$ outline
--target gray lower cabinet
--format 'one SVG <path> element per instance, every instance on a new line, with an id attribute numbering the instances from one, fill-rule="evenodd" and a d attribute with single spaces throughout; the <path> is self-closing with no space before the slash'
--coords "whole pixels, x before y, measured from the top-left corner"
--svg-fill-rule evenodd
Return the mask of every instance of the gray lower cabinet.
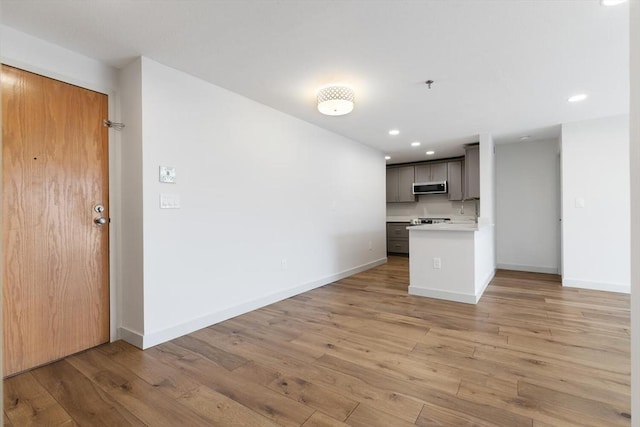
<path id="1" fill-rule="evenodd" d="M 464 177 L 465 175 L 464 187 L 465 199 L 471 199 L 480 198 L 480 185 L 479 152 L 479 145 L 475 145 L 471 146 L 465 147 L 465 160 Z"/>
<path id="2" fill-rule="evenodd" d="M 414 166 L 405 166 L 403 167 L 391 167 L 386 170 L 386 199 L 387 203 L 400 202 L 416 202 L 416 197 L 413 193 L 412 187 L 414 180 Z"/>
<path id="3" fill-rule="evenodd" d="M 464 163 L 461 159 L 460 161 L 451 161 L 447 163 L 448 171 L 448 199 L 454 201 L 458 201 L 463 200 L 464 193 L 463 192 L 464 168 Z"/>
<path id="4" fill-rule="evenodd" d="M 409 231 L 406 229 L 409 225 L 408 221 L 404 223 L 400 222 L 387 222 L 387 253 L 405 254 L 409 254 Z"/>

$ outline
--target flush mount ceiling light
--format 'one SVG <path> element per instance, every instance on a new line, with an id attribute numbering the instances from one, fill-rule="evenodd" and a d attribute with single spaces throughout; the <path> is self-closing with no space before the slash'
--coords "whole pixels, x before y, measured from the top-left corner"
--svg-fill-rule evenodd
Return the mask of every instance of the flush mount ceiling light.
<path id="1" fill-rule="evenodd" d="M 413 143 L 412 141 L 411 146 L 416 147 L 420 146 L 421 144 L 420 142 L 416 141 L 414 142 Z"/>
<path id="2" fill-rule="evenodd" d="M 400 131 L 397 129 L 393 129 L 388 131 L 389 135 L 394 136 L 395 136 L 399 135 Z"/>
<path id="3" fill-rule="evenodd" d="M 427 151 L 426 154 L 427 155 L 429 155 L 430 156 L 435 154 L 435 152 L 430 150 L 431 151 Z"/>
<path id="4" fill-rule="evenodd" d="M 389 160 L 392 158 L 389 156 L 385 156 L 385 160 Z"/>
<path id="5" fill-rule="evenodd" d="M 339 84 L 332 84 L 320 88 L 317 93 L 317 106 L 320 113 L 331 116 L 338 116 L 350 113 L 354 107 L 354 93 L 352 88 L 348 86 Z"/>
<path id="6" fill-rule="evenodd" d="M 518 139 L 523 140 L 527 140 L 531 138 L 531 136 L 529 135 L 526 135 L 522 136 Z"/>
<path id="7" fill-rule="evenodd" d="M 585 94 L 577 94 L 570 97 L 569 97 L 567 101 L 572 103 L 584 101 L 587 97 L 587 95 Z"/>
<path id="8" fill-rule="evenodd" d="M 615 6 L 626 2 L 628 0 L 601 0 L 601 4 L 604 6 Z"/>

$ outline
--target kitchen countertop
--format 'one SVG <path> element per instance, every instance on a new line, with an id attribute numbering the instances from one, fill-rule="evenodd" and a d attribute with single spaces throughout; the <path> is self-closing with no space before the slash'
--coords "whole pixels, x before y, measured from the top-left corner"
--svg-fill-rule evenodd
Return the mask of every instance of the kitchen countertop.
<path id="1" fill-rule="evenodd" d="M 479 228 L 477 223 L 462 222 L 458 223 L 454 222 L 452 223 L 424 224 L 422 225 L 409 226 L 406 228 L 412 231 L 477 231 Z"/>
<path id="2" fill-rule="evenodd" d="M 386 218 L 386 222 L 410 222 L 412 218 L 413 219 L 417 217 L 413 216 L 387 216 Z"/>
<path id="3" fill-rule="evenodd" d="M 421 216 L 421 218 L 444 218 L 442 217 L 450 218 L 453 223 L 475 223 L 475 218 L 470 216 L 455 215 L 447 214 L 431 214 L 429 215 Z M 386 216 L 386 222 L 409 222 L 413 219 L 419 218 L 416 216 Z"/>

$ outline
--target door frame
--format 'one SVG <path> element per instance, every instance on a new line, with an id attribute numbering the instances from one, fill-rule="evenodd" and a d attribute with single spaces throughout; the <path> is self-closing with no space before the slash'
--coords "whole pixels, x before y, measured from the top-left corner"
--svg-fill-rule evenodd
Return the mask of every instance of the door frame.
<path id="1" fill-rule="evenodd" d="M 109 297 L 110 310 L 109 342 L 117 341 L 118 325 L 120 321 L 120 305 L 118 304 L 120 289 L 118 254 L 120 206 L 120 175 L 116 173 L 120 168 L 120 153 L 121 137 L 119 132 L 110 127 L 108 134 L 109 212 L 111 221 L 109 225 Z M 119 98 L 116 88 L 82 81 L 71 76 L 63 74 L 9 58 L 3 57 L 0 63 L 49 78 L 107 95 L 108 99 L 108 117 L 104 117 L 116 122 L 120 120 Z"/>

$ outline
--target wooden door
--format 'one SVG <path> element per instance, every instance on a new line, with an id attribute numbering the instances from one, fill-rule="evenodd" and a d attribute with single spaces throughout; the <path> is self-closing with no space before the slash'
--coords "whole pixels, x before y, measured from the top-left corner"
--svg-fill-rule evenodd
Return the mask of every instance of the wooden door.
<path id="1" fill-rule="evenodd" d="M 4 278 L 3 289 L 4 375 L 11 375 L 109 341 L 109 224 L 99 225 L 93 221 L 100 217 L 108 218 L 108 130 L 101 122 L 107 118 L 108 96 L 4 65 L 2 69 L 2 146 Z M 96 205 L 104 206 L 104 212 L 97 213 Z"/>

